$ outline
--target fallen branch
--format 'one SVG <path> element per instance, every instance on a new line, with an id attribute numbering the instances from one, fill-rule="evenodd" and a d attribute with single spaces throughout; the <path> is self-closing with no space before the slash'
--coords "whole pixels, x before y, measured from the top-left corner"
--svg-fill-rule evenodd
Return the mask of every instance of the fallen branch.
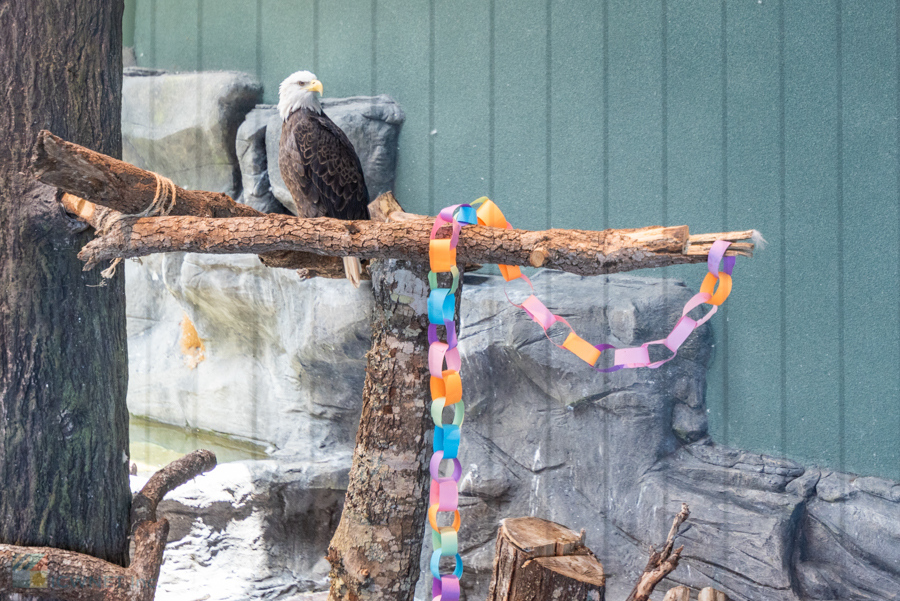
<path id="1" fill-rule="evenodd" d="M 153 601 L 169 527 L 167 519 L 156 520 L 156 506 L 166 493 L 194 477 L 215 467 L 216 459 L 212 452 L 200 449 L 170 464 L 155 474 L 135 497 L 132 508 L 132 523 L 134 534 L 134 557 L 130 566 L 125 568 L 85 554 L 47 547 L 33 547 L 0 544 L 0 598 L 7 598 L 12 592 L 35 598 L 58 599 L 64 601 Z"/>
<path id="2" fill-rule="evenodd" d="M 661 552 L 657 552 L 651 547 L 650 557 L 646 566 L 637 583 L 626 601 L 647 601 L 657 585 L 661 581 L 669 574 L 677 568 L 683 546 L 673 551 L 674 541 L 680 527 L 689 516 L 690 512 L 687 504 L 682 503 L 681 511 L 675 517 L 664 547 Z"/>
<path id="3" fill-rule="evenodd" d="M 67 210 L 101 231 L 97 223 L 102 214 L 95 214 L 95 205 L 114 211 L 103 218 L 113 220 L 121 214 L 139 214 L 152 205 L 157 193 L 158 176 L 154 173 L 62 139 L 43 129 L 34 147 L 32 159 L 32 174 L 42 182 L 55 186 L 67 194 L 69 201 Z M 175 201 L 168 215 L 191 215 L 218 218 L 262 216 L 266 214 L 236 202 L 226 194 L 197 190 L 188 190 L 175 186 Z M 296 269 L 305 277 L 345 278 L 343 263 L 339 257 L 328 257 L 290 252 L 271 255 L 261 255 L 260 259 L 268 266 Z M 72 205 L 80 205 L 78 210 L 72 210 Z"/>

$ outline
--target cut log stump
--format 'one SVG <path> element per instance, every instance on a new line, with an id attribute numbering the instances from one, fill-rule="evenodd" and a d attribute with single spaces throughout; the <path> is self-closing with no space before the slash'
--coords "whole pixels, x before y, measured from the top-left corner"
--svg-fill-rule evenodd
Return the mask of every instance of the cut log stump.
<path id="1" fill-rule="evenodd" d="M 605 577 L 601 563 L 585 545 L 584 530 L 579 534 L 559 524 L 534 517 L 504 519 L 498 531 L 492 576 L 487 601 L 542 601 L 554 599 L 564 599 L 568 601 L 605 601 Z"/>

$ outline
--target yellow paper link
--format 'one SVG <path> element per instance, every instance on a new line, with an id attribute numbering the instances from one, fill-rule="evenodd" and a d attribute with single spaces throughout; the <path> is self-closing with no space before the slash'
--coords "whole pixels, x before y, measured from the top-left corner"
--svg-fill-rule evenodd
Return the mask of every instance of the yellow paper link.
<path id="1" fill-rule="evenodd" d="M 451 248 L 451 239 L 440 239 L 442 240 L 431 239 L 429 247 L 429 254 L 431 271 L 438 273 L 450 272 L 457 262 L 456 257 L 457 253 L 455 248 Z"/>
<path id="2" fill-rule="evenodd" d="M 727 299 L 731 292 L 732 288 L 732 279 L 730 275 L 724 272 L 719 272 L 719 278 L 710 273 L 707 273 L 700 287 L 700 293 L 706 293 L 712 296 L 706 303 L 707 304 L 719 306 Z M 715 288 L 718 281 L 718 289 Z"/>
<path id="3" fill-rule="evenodd" d="M 595 365 L 601 354 L 601 351 L 579 336 L 573 331 L 567 337 L 562 346 L 583 360 L 591 366 Z"/>

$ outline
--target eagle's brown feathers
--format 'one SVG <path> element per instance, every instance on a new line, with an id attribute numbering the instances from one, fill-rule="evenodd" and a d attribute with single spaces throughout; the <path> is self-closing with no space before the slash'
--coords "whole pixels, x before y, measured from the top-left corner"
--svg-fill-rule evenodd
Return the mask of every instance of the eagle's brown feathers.
<path id="1" fill-rule="evenodd" d="M 299 216 L 308 218 L 324 216 L 346 220 L 368 219 L 368 194 L 360 161 L 350 141 L 344 133 L 327 115 L 303 108 L 292 112 L 283 125 L 279 156 L 282 177 L 298 208 Z"/>

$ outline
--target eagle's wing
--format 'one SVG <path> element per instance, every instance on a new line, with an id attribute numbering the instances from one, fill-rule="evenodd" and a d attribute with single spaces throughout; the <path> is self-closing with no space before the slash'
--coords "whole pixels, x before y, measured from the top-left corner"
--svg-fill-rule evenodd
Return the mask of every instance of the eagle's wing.
<path id="1" fill-rule="evenodd" d="M 280 161 L 282 175 L 303 216 L 326 216 L 342 219 L 368 219 L 368 194 L 360 161 L 351 143 L 343 131 L 326 116 L 304 111 L 298 111 L 291 115 L 284 125 Z"/>

